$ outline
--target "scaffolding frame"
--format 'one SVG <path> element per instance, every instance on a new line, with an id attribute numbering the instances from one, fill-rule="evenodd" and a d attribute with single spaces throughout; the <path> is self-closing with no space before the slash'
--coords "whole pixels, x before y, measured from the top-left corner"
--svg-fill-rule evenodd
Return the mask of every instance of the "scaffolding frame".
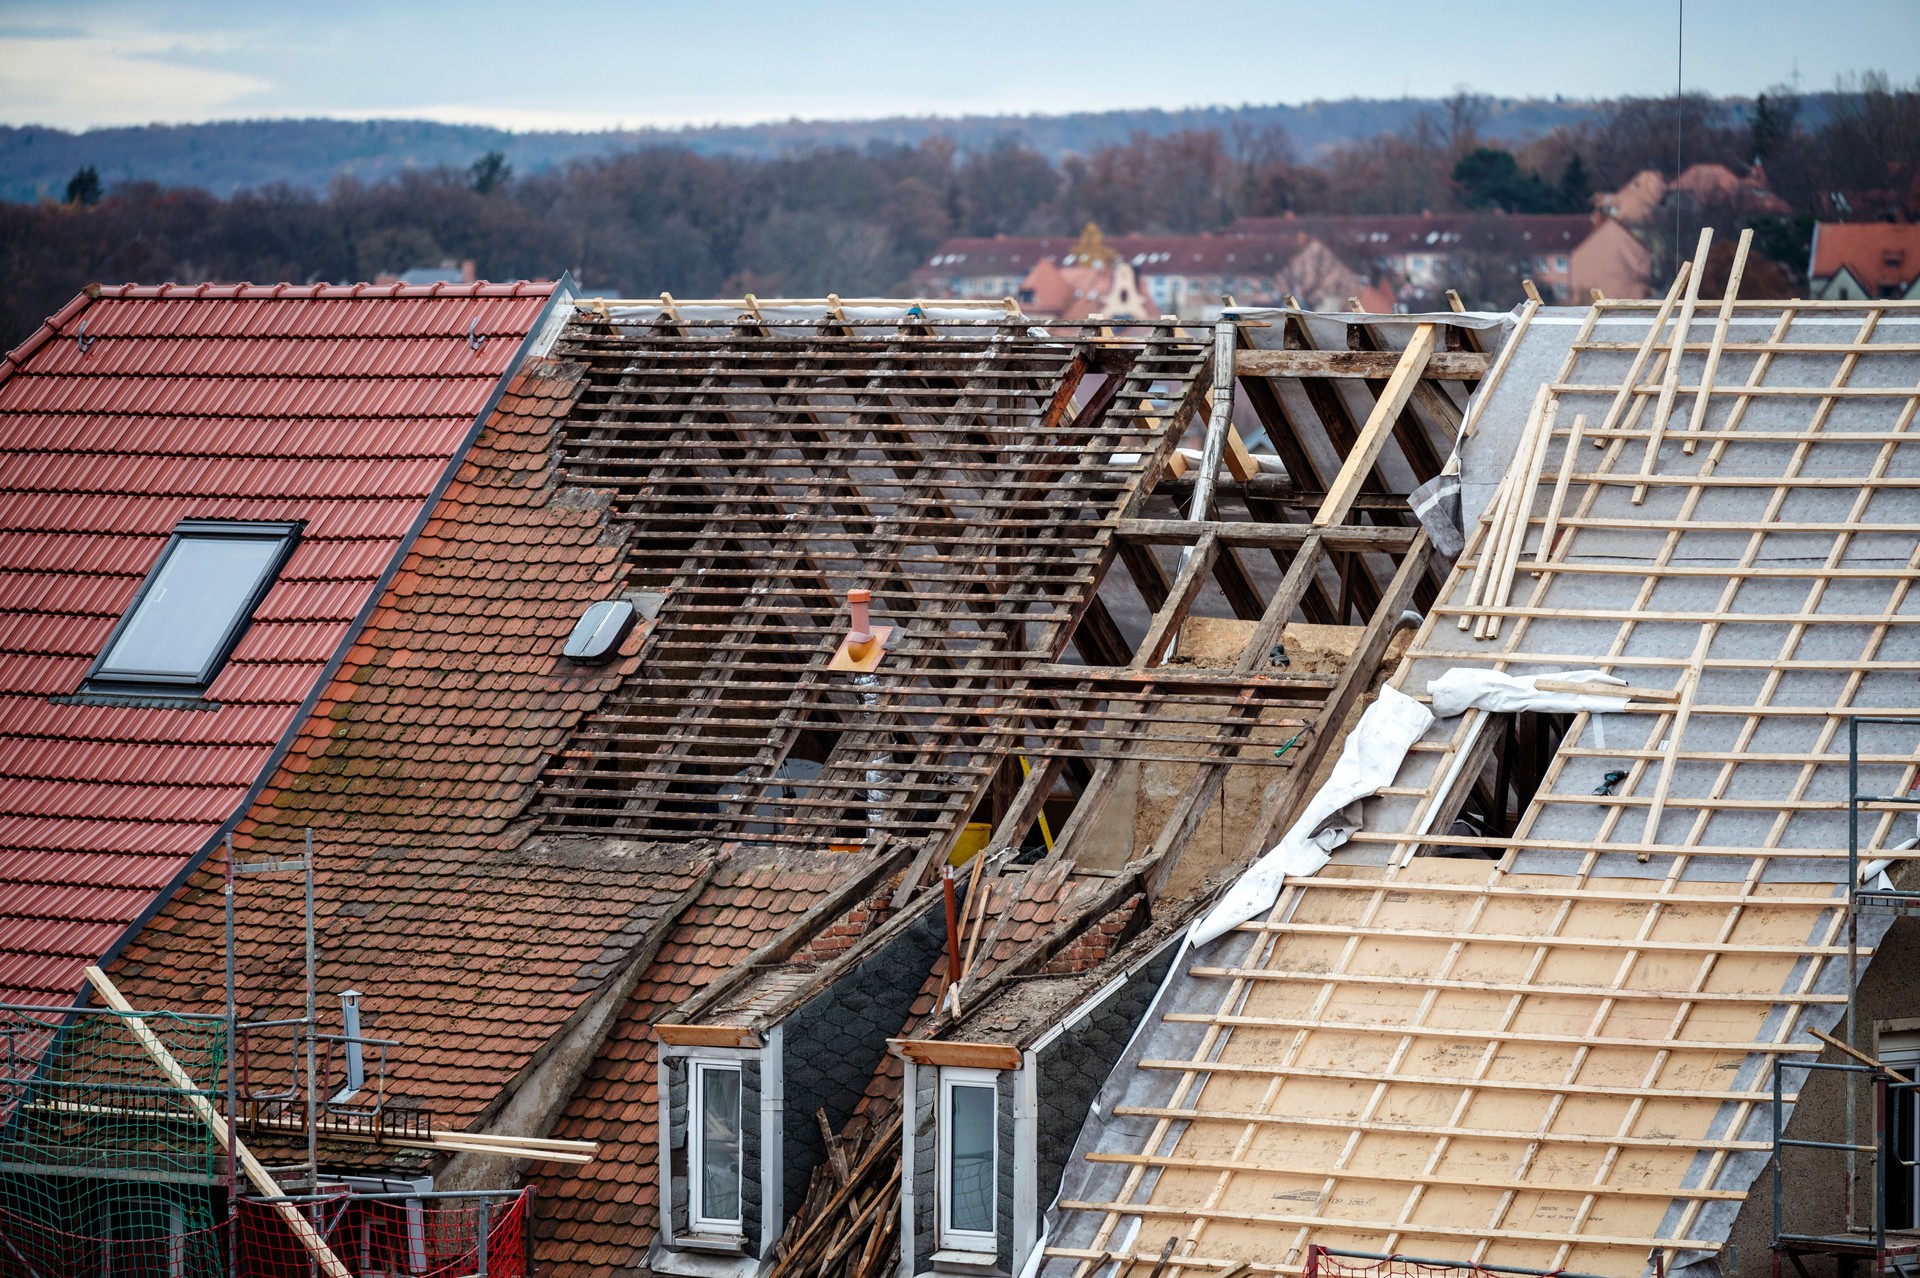
<path id="1" fill-rule="evenodd" d="M 1811 1278 L 1801 1258 L 1809 1254 L 1832 1255 L 1845 1275 L 1857 1259 L 1872 1257 L 1872 1274 L 1894 1273 L 1904 1275 L 1920 1272 L 1920 1232 L 1902 1231 L 1907 1237 L 1890 1239 L 1887 1216 L 1890 1181 L 1897 1158 L 1893 1153 L 1891 1122 L 1894 1096 L 1904 1091 L 1920 1096 L 1920 1084 L 1896 1081 L 1886 1068 L 1861 1064 L 1812 1062 L 1776 1063 L 1772 1072 L 1772 1257 L 1772 1278 L 1781 1278 L 1783 1257 L 1791 1261 L 1800 1278 Z M 1848 1233 L 1823 1235 L 1800 1233 L 1787 1230 L 1784 1154 L 1791 1147 L 1844 1152 L 1848 1166 L 1846 1181 Z M 1847 1078 L 1848 1128 L 1846 1141 L 1818 1141 L 1786 1137 L 1787 1104 L 1782 1075 L 1788 1070 L 1835 1072 Z M 1864 1228 L 1853 1227 L 1857 1180 L 1854 1163 L 1862 1152 L 1871 1155 L 1874 1165 L 1871 1223 Z M 1873 1143 L 1859 1143 L 1853 1124 L 1853 1080 L 1865 1076 L 1874 1096 Z M 1902 1257 L 1916 1258 L 1912 1264 L 1899 1263 Z"/>

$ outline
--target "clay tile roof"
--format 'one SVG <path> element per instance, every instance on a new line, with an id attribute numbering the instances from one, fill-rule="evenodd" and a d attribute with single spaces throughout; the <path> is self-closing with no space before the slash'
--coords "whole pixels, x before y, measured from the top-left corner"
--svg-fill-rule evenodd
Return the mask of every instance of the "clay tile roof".
<path id="1" fill-rule="evenodd" d="M 107 287 L 80 295 L 0 362 L 0 753 L 0 998 L 63 1003 L 75 993 L 81 965 L 100 959 L 246 798 L 330 661 L 545 304 L 551 285 L 476 285 L 431 296 L 424 290 L 354 291 L 332 286 Z M 305 521 L 305 533 L 207 697 L 213 711 L 66 703 L 145 576 L 173 526 L 185 517 Z"/>
<path id="2" fill-rule="evenodd" d="M 1221 233 L 1194 235 L 1124 235 L 1109 237 L 1106 245 L 1143 275 L 1171 274 L 1268 276 L 1283 271 L 1316 240 L 1349 262 L 1414 251 L 1445 251 L 1454 246 L 1491 247 L 1533 254 L 1569 252 L 1593 232 L 1597 220 L 1588 214 L 1517 215 L 1479 213 L 1452 215 L 1352 215 L 1243 217 Z M 918 281 L 929 282 L 949 278 L 1024 277 L 1038 264 L 1049 259 L 1063 263 L 1079 242 L 1073 237 L 1000 237 L 957 237 L 943 242 L 913 274 Z M 1057 292 L 1062 282 L 1043 276 L 1047 286 Z"/>
<path id="3" fill-rule="evenodd" d="M 760 865 L 723 864 L 679 920 L 651 969 L 643 976 L 552 1136 L 603 1141 L 599 1156 L 593 1163 L 561 1172 L 536 1167 L 538 1262 L 541 1272 L 595 1278 L 640 1271 L 654 1232 L 653 1206 L 658 1197 L 653 1022 L 723 976 L 846 881 L 852 858 L 788 851 Z M 741 891 L 749 886 L 770 888 L 781 900 L 779 911 L 733 909 L 734 921 L 724 926 L 713 921 L 739 904 Z M 664 962 L 670 952 L 687 956 L 686 963 Z"/>
<path id="4" fill-rule="evenodd" d="M 429 1107 L 439 1130 L 471 1123 L 530 1057 L 587 998 L 678 916 L 710 867 L 706 857 L 576 842 L 526 842 L 516 820 L 544 757 L 561 746 L 579 716 L 630 668 L 574 666 L 558 653 L 579 611 L 615 588 L 620 538 L 595 522 L 583 527 L 576 492 L 548 484 L 556 424 L 571 405 L 578 370 L 536 359 L 515 375 L 492 417 L 354 644 L 351 662 L 324 688 L 316 711 L 238 829 L 239 851 L 252 856 L 297 844 L 305 827 L 316 830 L 322 1000 L 333 1018 L 339 989 L 360 989 L 369 1033 L 400 1042 L 388 1055 L 388 1087 Z M 112 972 L 135 1004 L 216 1011 L 220 997 L 223 863 L 212 857 L 127 947 Z M 299 948 L 285 944 L 301 920 L 298 876 L 262 876 L 241 881 L 237 952 L 241 1000 L 249 1016 L 289 1015 L 303 997 Z M 571 573 L 525 572 L 540 550 L 566 546 Z M 520 634 L 500 623 L 532 603 L 542 605 Z"/>
<path id="5" fill-rule="evenodd" d="M 1445 252 L 1455 247 L 1484 247 L 1531 254 L 1571 251 L 1592 234 L 1598 222 L 1589 214 L 1529 214 L 1471 213 L 1467 214 L 1349 215 L 1254 217 L 1240 219 L 1226 233 L 1227 237 L 1271 235 L 1288 229 L 1321 239 L 1335 253 L 1351 260 L 1417 251 Z"/>
<path id="6" fill-rule="evenodd" d="M 1119 235 L 1105 240 L 1118 259 L 1129 261 L 1140 274 L 1271 274 L 1285 269 L 1312 241 L 1312 233 L 1303 227 L 1277 225 L 1230 235 Z M 958 277 L 1005 276 L 1024 277 L 1043 261 L 1063 264 L 1079 243 L 1076 237 L 959 237 L 943 242 L 914 275 L 924 280 Z M 1064 283 L 1042 276 L 1046 286 L 1058 290 Z"/>
<path id="7" fill-rule="evenodd" d="M 1845 267 L 1872 294 L 1888 286 L 1904 289 L 1920 277 L 1920 224 L 1868 223 L 1818 223 L 1814 239 L 1812 276 L 1827 279 Z"/>

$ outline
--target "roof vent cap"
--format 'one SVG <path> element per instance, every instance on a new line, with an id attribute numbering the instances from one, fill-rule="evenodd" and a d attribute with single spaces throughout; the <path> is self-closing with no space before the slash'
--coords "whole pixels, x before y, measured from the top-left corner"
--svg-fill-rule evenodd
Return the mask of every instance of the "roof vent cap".
<path id="1" fill-rule="evenodd" d="M 578 663 L 596 665 L 610 661 L 635 624 L 637 612 L 633 603 L 625 599 L 611 599 L 594 603 L 583 613 L 570 634 L 563 649 L 563 656 Z"/>

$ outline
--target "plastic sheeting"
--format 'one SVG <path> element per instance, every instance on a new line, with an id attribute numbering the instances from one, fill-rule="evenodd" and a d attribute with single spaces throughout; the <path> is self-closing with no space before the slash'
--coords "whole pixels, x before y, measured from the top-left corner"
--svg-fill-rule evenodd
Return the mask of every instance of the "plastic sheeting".
<path id="1" fill-rule="evenodd" d="M 1486 712 L 1615 713 L 1626 709 L 1628 698 L 1537 690 L 1536 679 L 1619 685 L 1624 681 L 1594 669 L 1517 678 L 1486 669 L 1455 667 L 1428 684 L 1432 710 L 1398 690 L 1387 686 L 1348 736 L 1339 759 L 1326 782 L 1276 846 L 1247 870 L 1193 929 L 1193 944 L 1205 945 L 1274 905 L 1286 877 L 1312 876 L 1328 861 L 1330 852 L 1351 837 L 1355 824 L 1322 826 L 1349 805 L 1390 785 L 1411 747 L 1437 718 L 1450 718 L 1475 708 Z"/>
<path id="2" fill-rule="evenodd" d="M 1349 735 L 1328 780 L 1276 846 L 1244 873 L 1193 930 L 1193 944 L 1204 945 L 1273 906 L 1285 877 L 1311 875 L 1327 862 L 1330 851 L 1351 836 L 1351 825 L 1321 832 L 1321 824 L 1351 803 L 1391 784 L 1412 744 L 1422 736 L 1435 717 L 1426 706 L 1394 688 L 1385 687 Z"/>
<path id="3" fill-rule="evenodd" d="M 1518 678 L 1484 668 L 1454 667 L 1427 684 L 1435 717 L 1452 718 L 1472 708 L 1497 713 L 1539 712 L 1548 713 L 1619 713 L 1629 705 L 1626 697 L 1538 691 L 1536 680 L 1621 685 L 1626 681 L 1596 670 L 1548 673 Z"/>

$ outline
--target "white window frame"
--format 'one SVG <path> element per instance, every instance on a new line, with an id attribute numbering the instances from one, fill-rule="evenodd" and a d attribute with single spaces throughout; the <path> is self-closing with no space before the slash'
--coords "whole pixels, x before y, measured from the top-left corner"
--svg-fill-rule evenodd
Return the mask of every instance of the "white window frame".
<path id="1" fill-rule="evenodd" d="M 103 1241 L 101 1278 L 111 1278 L 117 1270 L 115 1249 L 120 1243 L 143 1244 L 164 1241 L 167 1251 L 167 1271 L 170 1278 L 186 1278 L 186 1223 L 183 1203 L 161 1198 L 141 1198 L 129 1199 L 120 1205 L 130 1210 L 142 1208 L 150 1210 L 157 1207 L 164 1210 L 167 1221 L 167 1231 L 164 1239 L 140 1238 L 115 1238 L 113 1204 L 107 1206 Z"/>
<path id="2" fill-rule="evenodd" d="M 738 1214 L 728 1217 L 714 1217 L 705 1213 L 704 1190 L 705 1133 L 703 1120 L 705 1079 L 709 1074 L 730 1073 L 740 1081 L 736 1092 L 743 1100 L 736 1114 L 736 1136 L 743 1147 L 747 1116 L 745 1112 L 742 1063 L 737 1061 L 690 1058 L 688 1062 L 688 1101 L 686 1115 L 688 1159 L 687 1172 L 689 1230 L 695 1234 L 744 1236 L 745 1188 L 746 1167 L 744 1157 L 739 1159 L 740 1189 Z"/>
<path id="3" fill-rule="evenodd" d="M 1882 1031 L 1877 1035 L 1876 1053 L 1887 1066 L 1911 1078 L 1916 1076 L 1916 1068 L 1920 1066 L 1920 1032 L 1910 1031 Z M 1908 1199 L 1915 1219 L 1902 1222 L 1887 1221 L 1889 1228 L 1909 1229 L 1920 1227 L 1920 1166 L 1902 1168 L 1896 1165 L 1890 1169 L 1890 1177 L 1908 1176 Z M 1920 1154 L 1920 1094 L 1916 1094 L 1913 1108 L 1908 1111 L 1907 1117 L 1913 1128 L 1908 1135 L 1910 1149 Z M 1881 1157 L 1892 1157 L 1893 1149 L 1883 1150 Z M 1899 1138 L 1897 1132 L 1889 1131 L 1889 1137 L 1897 1142 Z M 1896 1116 L 1889 1114 L 1889 1123 L 1897 1121 Z"/>
<path id="4" fill-rule="evenodd" d="M 937 1192 L 937 1214 L 940 1247 L 945 1250 L 984 1254 L 997 1253 L 999 1212 L 997 1202 L 1000 1160 L 998 1110 L 998 1071 L 978 1068 L 940 1067 L 936 1102 L 936 1125 L 938 1133 Z M 995 1120 L 992 1125 L 993 1161 L 989 1183 L 994 1186 L 994 1228 L 986 1232 L 950 1228 L 952 1191 L 951 1162 L 952 1096 L 957 1087 L 984 1087 L 993 1095 Z"/>

